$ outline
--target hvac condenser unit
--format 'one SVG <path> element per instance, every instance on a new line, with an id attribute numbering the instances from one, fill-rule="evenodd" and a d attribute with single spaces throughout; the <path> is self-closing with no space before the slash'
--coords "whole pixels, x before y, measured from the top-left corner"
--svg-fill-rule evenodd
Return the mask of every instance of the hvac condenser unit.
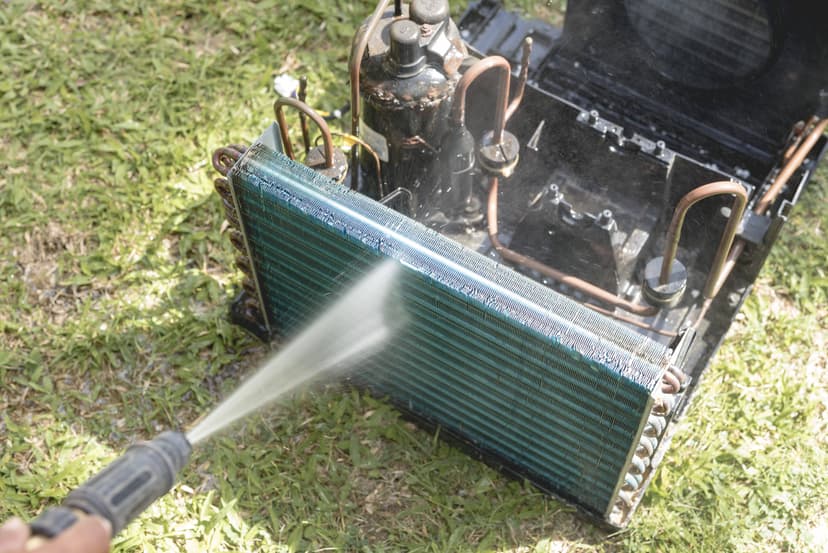
<path id="1" fill-rule="evenodd" d="M 354 379 L 422 420 L 438 425 L 485 457 L 618 527 L 627 524 L 667 447 L 675 420 L 680 416 L 823 151 L 828 79 L 828 5 L 813 2 L 760 0 L 569 0 L 563 30 L 506 12 L 493 0 L 473 4 L 455 26 L 446 0 L 414 0 L 409 4 L 383 2 L 358 30 L 351 48 L 351 116 L 338 133 L 316 112 L 290 93 L 276 101 L 276 123 L 249 147 L 233 146 L 217 151 L 213 162 L 225 176 L 217 180 L 244 279 L 244 290 L 231 310 L 235 320 L 265 339 L 294 330 L 380 259 L 393 258 L 403 266 L 393 300 L 408 312 L 408 322 L 385 352 Z M 289 142 L 285 115 L 299 110 L 306 154 Z M 322 134 L 319 146 L 309 143 L 309 123 Z M 354 146 L 348 156 L 333 145 L 336 137 Z"/>

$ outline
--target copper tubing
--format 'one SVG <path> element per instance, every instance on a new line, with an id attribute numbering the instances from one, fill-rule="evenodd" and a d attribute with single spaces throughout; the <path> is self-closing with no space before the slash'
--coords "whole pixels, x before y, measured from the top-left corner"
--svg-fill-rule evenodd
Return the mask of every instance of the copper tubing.
<path id="1" fill-rule="evenodd" d="M 740 239 L 735 242 L 728 255 L 720 275 L 715 285 L 714 292 L 716 295 L 721 290 L 727 278 L 735 267 L 736 261 L 743 252 L 746 246 L 746 241 Z"/>
<path id="2" fill-rule="evenodd" d="M 806 123 L 803 121 L 799 121 L 794 127 L 792 134 L 794 139 L 786 151 L 783 157 L 783 161 L 788 161 L 793 154 L 798 148 L 806 134 L 807 129 L 818 122 L 819 120 L 817 116 L 812 116 L 810 120 Z"/>
<path id="3" fill-rule="evenodd" d="M 601 288 L 571 275 L 561 272 L 538 261 L 508 248 L 501 243 L 498 238 L 498 225 L 497 221 L 498 211 L 498 177 L 491 175 L 490 180 L 487 210 L 488 228 L 488 236 L 493 246 L 500 256 L 509 261 L 536 271 L 563 284 L 573 288 L 596 299 L 639 316 L 654 316 L 658 311 L 658 307 L 636 304 L 624 299 Z"/>
<path id="4" fill-rule="evenodd" d="M 779 194 L 790 178 L 801 165 L 828 126 L 828 119 L 821 119 L 801 143 L 777 175 L 771 185 L 754 208 L 754 212 L 759 215 L 763 215 L 776 200 Z M 735 266 L 736 261 L 743 252 L 747 245 L 744 240 L 739 239 L 734 244 L 729 253 L 714 287 L 714 294 L 718 293 Z"/>
<path id="5" fill-rule="evenodd" d="M 293 149 L 288 135 L 286 122 L 282 107 L 288 106 L 293 108 L 306 115 L 315 123 L 322 134 L 326 169 L 333 167 L 334 159 L 334 151 L 331 133 L 327 124 L 321 116 L 307 105 L 300 101 L 289 97 L 280 97 L 274 104 L 275 115 L 279 126 L 280 135 L 285 153 L 290 159 L 294 159 Z M 308 144 L 305 144 L 305 149 L 308 150 Z"/>
<path id="6" fill-rule="evenodd" d="M 225 177 L 234 164 L 243 154 L 246 150 L 246 147 L 241 145 L 231 145 L 215 150 L 212 156 L 212 164 L 215 169 Z"/>
<path id="7" fill-rule="evenodd" d="M 499 74 L 499 84 L 497 92 L 497 101 L 494 119 L 493 143 L 501 143 L 506 121 L 506 116 L 509 106 L 509 95 L 511 70 L 510 65 L 506 59 L 500 56 L 489 56 L 474 63 L 461 77 L 455 89 L 450 115 L 452 123 L 457 126 L 465 125 L 465 111 L 467 91 L 470 86 L 479 76 L 491 70 L 496 70 Z"/>
<path id="8" fill-rule="evenodd" d="M 709 274 L 703 293 L 705 298 L 711 298 L 715 293 L 715 286 L 722 271 L 727 257 L 737 233 L 748 199 L 746 191 L 740 184 L 730 181 L 718 181 L 698 187 L 682 197 L 675 209 L 667 234 L 666 244 L 660 276 L 660 283 L 664 284 L 668 281 L 681 237 L 681 231 L 685 217 L 690 208 L 698 202 L 711 197 L 722 195 L 733 195 L 734 199 L 727 225 L 723 233 L 713 261 L 713 266 Z"/>
<path id="9" fill-rule="evenodd" d="M 522 44 L 521 72 L 518 81 L 517 93 L 513 99 L 509 102 L 510 90 L 511 67 L 506 59 L 500 56 L 489 56 L 480 60 L 471 66 L 462 76 L 455 90 L 451 112 L 450 116 L 454 125 L 460 126 L 465 124 L 465 109 L 467 92 L 472 83 L 484 73 L 490 70 L 500 70 L 500 80 L 498 88 L 493 142 L 497 143 L 502 140 L 502 133 L 505 125 L 518 108 L 522 100 L 528 75 L 529 63 L 533 42 L 531 37 L 526 37 Z"/>
<path id="10" fill-rule="evenodd" d="M 787 182 L 801 165 L 813 147 L 825 131 L 828 126 L 828 119 L 821 119 L 808 135 L 780 171 L 769 188 L 762 197 L 753 210 L 758 214 L 764 214 L 773 203 Z"/>
<path id="11" fill-rule="evenodd" d="M 385 10 L 390 4 L 392 0 L 380 0 L 366 24 L 359 29 L 356 34 L 353 41 L 349 59 L 349 71 L 351 90 L 351 134 L 355 136 L 360 136 L 359 122 L 360 112 L 360 89 L 359 80 L 362 60 L 366 50 L 370 36 L 374 31 Z"/>
<path id="12" fill-rule="evenodd" d="M 533 42 L 532 37 L 525 37 L 522 46 L 521 71 L 519 76 L 517 90 L 515 96 L 508 105 L 505 116 L 507 123 L 519 106 L 523 98 L 526 83 L 528 76 L 529 65 Z"/>
<path id="13" fill-rule="evenodd" d="M 701 323 L 706 316 L 709 309 L 712 303 L 713 298 L 706 298 L 702 304 L 698 315 L 693 325 L 693 329 L 698 329 Z M 718 289 L 714 289 L 715 293 L 718 293 Z M 733 249 L 736 249 L 735 244 Z"/>

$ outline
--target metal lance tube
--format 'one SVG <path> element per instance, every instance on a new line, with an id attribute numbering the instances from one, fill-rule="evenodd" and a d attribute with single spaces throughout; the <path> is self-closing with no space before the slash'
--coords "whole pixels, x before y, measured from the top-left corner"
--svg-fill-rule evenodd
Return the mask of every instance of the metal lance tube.
<path id="1" fill-rule="evenodd" d="M 174 486 L 178 474 L 189 459 L 192 447 L 183 433 L 167 431 L 150 441 L 138 443 L 128 449 L 125 453 L 68 495 L 61 506 L 49 508 L 30 523 L 33 539 L 53 538 L 76 523 L 83 515 L 96 515 L 108 520 L 112 526 L 113 535 L 120 531 L 157 499 L 166 494 Z"/>

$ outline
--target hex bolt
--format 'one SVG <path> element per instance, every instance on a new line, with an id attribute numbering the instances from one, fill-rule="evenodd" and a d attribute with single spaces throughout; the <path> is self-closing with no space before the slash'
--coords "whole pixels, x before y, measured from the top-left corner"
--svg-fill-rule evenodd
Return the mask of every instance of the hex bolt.
<path id="1" fill-rule="evenodd" d="M 655 143 L 655 145 L 653 151 L 653 155 L 658 156 L 659 156 L 663 155 L 666 145 L 664 141 L 660 140 Z"/>
<path id="2" fill-rule="evenodd" d="M 609 209 L 605 209 L 598 215 L 595 222 L 597 226 L 608 230 L 612 228 L 615 223 L 613 216 L 613 212 Z"/>
<path id="3" fill-rule="evenodd" d="M 599 113 L 597 110 L 591 110 L 588 117 L 587 122 L 591 125 L 593 125 L 598 121 Z"/>

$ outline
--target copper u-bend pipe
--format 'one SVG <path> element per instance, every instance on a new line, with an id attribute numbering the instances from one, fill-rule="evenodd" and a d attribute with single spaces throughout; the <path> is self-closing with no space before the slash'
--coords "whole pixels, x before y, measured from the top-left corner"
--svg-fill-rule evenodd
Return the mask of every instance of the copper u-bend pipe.
<path id="1" fill-rule="evenodd" d="M 506 59 L 500 56 L 489 56 L 474 63 L 461 77 L 456 87 L 450 114 L 450 119 L 455 126 L 461 126 L 465 124 L 465 112 L 467 92 L 472 83 L 483 74 L 491 70 L 499 72 L 499 82 L 494 124 L 494 130 L 493 143 L 501 143 L 506 121 L 506 116 L 509 105 L 509 95 L 511 70 L 510 65 Z"/>
<path id="2" fill-rule="evenodd" d="M 280 135 L 286 155 L 291 159 L 294 159 L 293 149 L 291 145 L 287 130 L 287 126 L 283 110 L 283 106 L 289 106 L 308 116 L 318 127 L 322 135 L 325 161 L 325 168 L 329 168 L 333 167 L 334 159 L 334 153 L 332 137 L 328 125 L 320 115 L 303 102 L 289 97 L 281 97 L 275 101 L 274 106 L 275 115 L 279 126 Z M 309 144 L 305 144 L 306 151 Z"/>
<path id="3" fill-rule="evenodd" d="M 528 74 L 529 62 L 533 42 L 531 37 L 526 37 L 522 44 L 521 72 L 518 81 L 518 90 L 514 98 L 510 101 L 511 66 L 507 60 L 500 56 L 488 56 L 474 63 L 462 76 L 458 83 L 454 93 L 450 116 L 453 126 L 465 126 L 466 99 L 468 90 L 472 83 L 483 74 L 491 70 L 499 71 L 499 82 L 495 118 L 493 142 L 497 143 L 502 141 L 502 134 L 506 124 L 519 106 L 522 100 Z"/>
<path id="4" fill-rule="evenodd" d="M 715 287 L 724 266 L 728 254 L 736 236 L 748 199 L 745 189 L 738 183 L 731 181 L 718 181 L 701 186 L 691 191 L 681 198 L 675 209 L 667 234 L 665 249 L 660 276 L 660 283 L 664 284 L 668 281 L 680 241 L 682 228 L 685 217 L 690 208 L 698 202 L 711 197 L 722 195 L 733 195 L 734 199 L 726 228 L 723 233 L 703 292 L 705 298 L 712 298 L 715 294 Z"/>

